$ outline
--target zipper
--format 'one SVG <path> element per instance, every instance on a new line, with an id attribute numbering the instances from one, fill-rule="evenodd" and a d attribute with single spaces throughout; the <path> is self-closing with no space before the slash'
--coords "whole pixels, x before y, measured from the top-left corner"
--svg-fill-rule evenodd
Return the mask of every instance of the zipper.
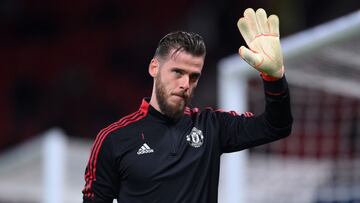
<path id="1" fill-rule="evenodd" d="M 171 144 L 170 155 L 175 156 L 177 153 L 176 146 L 177 140 L 176 136 L 174 132 L 174 127 L 168 127 L 168 128 L 170 135 L 170 140 Z"/>

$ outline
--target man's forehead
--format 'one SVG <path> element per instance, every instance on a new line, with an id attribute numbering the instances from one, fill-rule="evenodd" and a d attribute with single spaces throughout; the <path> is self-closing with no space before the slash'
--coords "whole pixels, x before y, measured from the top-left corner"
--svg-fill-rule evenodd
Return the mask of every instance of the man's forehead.
<path id="1" fill-rule="evenodd" d="M 195 56 L 190 53 L 183 50 L 177 50 L 179 51 L 173 50 L 170 52 L 170 56 L 169 59 L 175 62 L 179 62 L 186 63 L 190 65 L 201 66 L 204 64 L 204 56 Z"/>

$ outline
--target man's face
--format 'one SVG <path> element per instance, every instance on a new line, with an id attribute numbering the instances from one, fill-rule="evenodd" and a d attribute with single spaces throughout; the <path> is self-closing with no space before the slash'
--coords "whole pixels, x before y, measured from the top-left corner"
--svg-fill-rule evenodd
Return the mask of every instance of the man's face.
<path id="1" fill-rule="evenodd" d="M 201 74 L 204 62 L 204 57 L 195 57 L 183 51 L 180 51 L 172 55 L 173 52 L 171 52 L 167 60 L 163 60 L 159 62 L 160 66 L 158 71 L 155 77 L 155 92 L 158 104 L 161 112 L 170 117 L 174 118 L 178 118 L 183 115 L 184 110 L 185 106 L 189 103 L 193 95 L 193 92 L 196 87 Z"/>

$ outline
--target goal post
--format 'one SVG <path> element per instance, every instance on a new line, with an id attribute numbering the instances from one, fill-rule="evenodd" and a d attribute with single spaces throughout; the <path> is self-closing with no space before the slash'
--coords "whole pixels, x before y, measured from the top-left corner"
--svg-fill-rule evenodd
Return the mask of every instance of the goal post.
<path id="1" fill-rule="evenodd" d="M 245 202 L 246 197 L 245 196 L 246 194 L 245 181 L 242 175 L 246 173 L 244 165 L 246 165 L 247 155 L 246 149 L 242 151 L 224 154 L 221 158 L 221 163 L 219 183 L 219 194 L 218 199 L 219 203 L 238 203 Z M 220 107 L 224 109 L 229 109 L 239 112 L 245 112 L 247 108 L 247 102 L 245 98 L 247 97 L 247 75 L 251 73 L 246 69 L 239 69 L 239 74 L 229 74 L 223 71 L 219 72 L 220 76 L 219 77 L 226 80 L 226 82 L 222 82 L 222 80 L 217 80 L 219 81 L 218 88 L 219 95 L 218 96 L 219 100 L 218 101 Z M 222 63 L 229 63 L 229 61 L 225 61 L 227 62 Z"/>
<path id="2" fill-rule="evenodd" d="M 310 89 L 320 90 L 332 94 L 340 95 L 357 99 L 360 99 L 360 81 L 350 77 L 346 80 L 336 74 L 332 74 L 325 72 L 318 73 L 310 72 L 306 69 L 291 67 L 292 61 L 296 61 L 299 58 L 309 56 L 315 54 L 320 50 L 324 48 L 358 36 L 360 32 L 360 10 L 355 12 L 318 26 L 281 39 L 287 78 L 290 86 L 292 85 Z M 257 71 L 252 68 L 241 59 L 237 53 L 221 60 L 218 65 L 218 104 L 220 108 L 227 110 L 234 110 L 240 113 L 248 111 L 249 97 L 248 90 L 249 80 L 257 77 L 261 80 Z M 249 162 L 249 151 L 244 151 L 222 155 L 219 186 L 219 203 L 237 203 L 250 202 L 247 189 L 249 185 L 245 179 Z M 353 70 L 360 73 L 360 70 L 356 68 L 360 66 L 360 61 L 353 61 L 353 64 L 358 64 Z M 341 52 L 339 56 L 345 56 L 346 52 Z M 350 63 L 343 57 L 338 58 L 344 58 L 344 63 Z"/>

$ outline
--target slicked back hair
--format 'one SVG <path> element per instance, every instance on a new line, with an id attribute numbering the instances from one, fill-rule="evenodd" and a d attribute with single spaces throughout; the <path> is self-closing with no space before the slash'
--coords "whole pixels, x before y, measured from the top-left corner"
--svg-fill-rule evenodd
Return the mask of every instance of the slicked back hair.
<path id="1" fill-rule="evenodd" d="M 204 41 L 202 37 L 198 34 L 190 32 L 180 31 L 177 31 L 166 34 L 159 42 L 154 57 L 157 57 L 164 60 L 168 58 L 171 51 L 174 50 L 173 54 L 174 54 L 180 51 L 185 51 L 185 52 L 197 57 L 205 57 L 206 53 L 206 49 Z"/>

